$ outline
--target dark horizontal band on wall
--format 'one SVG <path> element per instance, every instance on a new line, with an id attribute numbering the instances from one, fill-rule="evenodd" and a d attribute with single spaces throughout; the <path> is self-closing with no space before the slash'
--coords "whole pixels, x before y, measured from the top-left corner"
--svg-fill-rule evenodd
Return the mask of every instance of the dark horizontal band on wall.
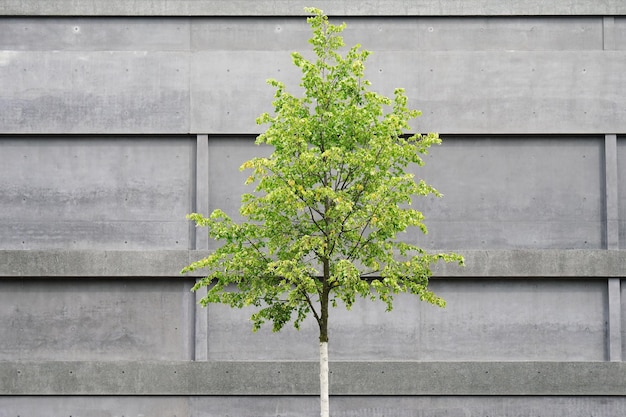
<path id="1" fill-rule="evenodd" d="M 304 14 L 303 8 L 310 5 L 310 1 L 298 0 L 179 0 L 175 1 L 161 0 L 128 1 L 124 0 L 86 0 L 78 2 L 71 0 L 42 1 L 36 0 L 5 0 L 0 5 L 0 14 L 26 16 L 173 16 L 295 16 Z M 330 15 L 373 16 L 467 16 L 482 15 L 486 16 L 563 15 L 617 15 L 626 14 L 626 3 L 621 0 L 605 0 L 601 2 L 569 0 L 529 0 L 522 2 L 508 2 L 500 0 L 460 0 L 441 2 L 435 2 L 427 0 L 389 0 L 373 2 L 365 2 L 354 0 L 319 0 L 314 4 Z"/>
<path id="2" fill-rule="evenodd" d="M 186 265 L 207 255 L 208 251 L 174 250 L 141 251 L 63 250 L 0 250 L 0 277 L 181 277 L 180 270 Z M 494 278 L 517 277 L 545 277 L 600 278 L 626 276 L 626 251 L 608 250 L 469 250 L 460 252 L 465 258 L 465 266 L 440 263 L 434 269 L 434 277 L 477 277 Z M 205 275 L 201 270 L 185 275 L 189 277 L 201 277 Z"/>
<path id="3" fill-rule="evenodd" d="M 315 395 L 319 393 L 318 364 L 314 362 L 52 362 L 0 362 L 0 395 L 248 395 Z M 331 395 L 586 395 L 626 395 L 626 364 L 621 362 L 330 362 Z"/>

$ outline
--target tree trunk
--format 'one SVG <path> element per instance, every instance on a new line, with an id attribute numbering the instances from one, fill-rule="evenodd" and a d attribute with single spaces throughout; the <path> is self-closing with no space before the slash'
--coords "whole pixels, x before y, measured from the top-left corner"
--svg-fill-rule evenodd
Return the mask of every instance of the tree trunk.
<path id="1" fill-rule="evenodd" d="M 320 417 L 329 417 L 329 376 L 328 353 L 328 342 L 320 342 Z"/>
<path id="2" fill-rule="evenodd" d="M 320 340 L 320 417 L 329 417 L 329 374 L 328 351 L 328 322 L 330 285 L 329 287 L 330 267 L 328 258 L 323 258 L 323 271 L 324 275 L 322 292 L 320 298 L 320 316 L 318 321 L 320 333 L 319 342 Z"/>

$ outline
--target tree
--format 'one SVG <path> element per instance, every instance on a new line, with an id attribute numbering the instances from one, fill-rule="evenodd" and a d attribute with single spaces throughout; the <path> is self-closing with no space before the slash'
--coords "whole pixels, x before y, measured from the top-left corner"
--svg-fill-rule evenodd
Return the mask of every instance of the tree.
<path id="1" fill-rule="evenodd" d="M 364 63 L 370 53 L 355 45 L 342 56 L 338 51 L 343 45 L 342 32 L 346 25 L 332 25 L 320 9 L 307 8 L 313 34 L 310 40 L 316 60 L 308 60 L 298 52 L 292 54 L 293 63 L 301 69 L 304 96 L 297 97 L 287 92 L 284 84 L 276 80 L 267 80 L 275 89 L 274 114 L 262 114 L 256 123 L 269 125 L 256 142 L 274 147 L 270 158 L 258 157 L 244 163 L 240 169 L 252 171 L 246 182 L 257 184 L 253 193 L 243 195 L 240 214 L 249 220 L 238 224 L 219 209 L 207 217 L 197 213 L 187 216 L 199 226 L 208 226 L 210 236 L 224 243 L 207 257 L 184 268 L 183 272 L 206 268 L 210 273 L 193 288 L 210 287 L 200 304 L 223 303 L 235 307 L 254 306 L 258 308 L 251 318 L 255 331 L 268 320 L 277 332 L 290 321 L 298 330 L 305 317 L 312 315 L 319 326 L 321 415 L 329 415 L 328 374 L 329 309 L 342 302 L 348 310 L 358 297 L 385 302 L 388 310 L 392 310 L 394 295 L 405 292 L 417 295 L 423 301 L 443 307 L 446 303 L 427 288 L 432 264 L 439 260 L 463 263 L 462 257 L 452 253 L 431 254 L 413 244 L 397 240 L 395 236 L 411 227 L 427 232 L 422 213 L 410 207 L 415 196 L 441 195 L 436 189 L 406 171 L 410 165 L 422 165 L 429 146 L 441 143 L 436 133 L 405 135 L 409 122 L 420 113 L 408 108 L 404 89 L 396 89 L 392 99 L 368 90 L 371 83 L 364 79 Z"/>

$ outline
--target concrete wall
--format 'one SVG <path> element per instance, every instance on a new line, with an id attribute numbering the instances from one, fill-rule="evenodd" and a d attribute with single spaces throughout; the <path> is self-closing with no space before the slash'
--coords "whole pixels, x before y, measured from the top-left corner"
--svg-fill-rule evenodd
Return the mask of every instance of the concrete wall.
<path id="1" fill-rule="evenodd" d="M 307 49 L 308 30 L 300 1 L 68 1 L 42 2 L 9 0 L 0 4 L 0 402 L 0 416 L 312 416 L 317 414 L 317 342 L 314 322 L 306 321 L 300 331 L 250 333 L 249 310 L 234 310 L 214 304 L 203 310 L 189 290 L 200 274 L 181 277 L 177 271 L 215 246 L 184 219 L 185 213 L 220 208 L 236 216 L 245 176 L 237 166 L 266 149 L 254 147 L 255 116 L 271 109 L 272 92 L 264 80 L 275 76 L 297 90 L 298 76 L 288 52 Z M 389 94 L 395 86 L 405 87 L 414 107 L 424 110 L 414 129 L 439 131 L 445 140 L 414 173 L 436 186 L 446 197 L 415 202 L 426 214 L 429 235 L 409 233 L 402 237 L 430 249 L 457 250 L 466 256 L 467 267 L 438 266 L 431 287 L 449 303 L 444 311 L 401 295 L 393 312 L 360 300 L 351 312 L 334 309 L 331 333 L 331 407 L 335 416 L 617 416 L 625 413 L 626 302 L 622 282 L 626 264 L 626 8 L 622 1 L 406 1 L 364 2 L 323 0 L 317 5 L 348 23 L 345 40 L 373 51 L 367 74 L 378 91 Z"/>

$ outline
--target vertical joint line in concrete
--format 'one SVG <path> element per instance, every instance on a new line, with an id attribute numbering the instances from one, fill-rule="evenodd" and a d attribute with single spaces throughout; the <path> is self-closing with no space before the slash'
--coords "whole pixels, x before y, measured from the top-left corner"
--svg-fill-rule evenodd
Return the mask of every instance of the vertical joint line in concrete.
<path id="1" fill-rule="evenodd" d="M 208 135 L 197 135 L 196 148 L 196 153 L 195 198 L 195 211 L 202 214 L 208 215 L 209 205 L 209 152 Z M 200 250 L 207 250 L 209 241 L 208 233 L 200 232 L 195 233 L 195 249 Z"/>
<path id="2" fill-rule="evenodd" d="M 618 187 L 617 150 L 617 140 L 615 134 L 607 134 L 604 141 L 605 157 L 605 226 L 606 248 L 610 250 L 615 250 L 619 249 L 619 238 Z"/>
<path id="3" fill-rule="evenodd" d="M 196 142 L 196 158 L 195 162 L 196 166 L 195 187 L 195 208 L 196 212 L 208 215 L 209 207 L 209 136 L 206 134 L 198 134 Z M 206 288 L 202 288 L 195 292 L 193 297 L 194 321 L 194 355 L 193 360 L 198 361 L 208 361 L 208 308 L 204 308 L 198 303 L 206 294 Z M 208 234 L 205 230 L 201 230 L 195 234 L 195 249 L 200 250 L 208 250 L 209 244 L 209 238 Z"/>
<path id="4" fill-rule="evenodd" d="M 605 16 L 602 21 L 603 27 L 603 50 L 615 50 L 615 43 L 614 20 L 614 16 Z"/>
<path id="5" fill-rule="evenodd" d="M 621 321 L 621 278 L 609 278 L 608 283 L 608 353 L 610 361 L 622 361 Z"/>
<path id="6" fill-rule="evenodd" d="M 618 181 L 617 156 L 617 135 L 608 133 L 605 137 L 605 195 L 606 219 L 605 223 L 606 231 L 606 246 L 608 250 L 618 250 L 620 245 L 619 238 Z M 608 333 L 607 337 L 608 349 L 609 361 L 622 361 L 621 322 L 621 278 L 608 278 Z"/>
<path id="7" fill-rule="evenodd" d="M 195 292 L 195 339 L 194 343 L 195 347 L 194 361 L 208 361 L 208 309 L 201 306 L 199 302 L 207 293 L 207 288 L 203 287 Z"/>
<path id="8" fill-rule="evenodd" d="M 195 354 L 196 346 L 196 315 L 194 303 L 195 301 L 195 296 L 191 293 L 189 285 L 187 281 L 185 281 L 182 286 L 183 296 L 183 323 L 187 323 L 187 326 L 182 327 L 186 329 L 185 340 L 187 344 L 186 354 L 188 360 L 195 361 L 196 352 Z"/>
<path id="9" fill-rule="evenodd" d="M 189 157 L 189 163 L 190 167 L 189 172 L 190 177 L 189 184 L 189 192 L 190 196 L 189 207 L 189 213 L 197 211 L 196 205 L 197 197 L 197 145 L 195 146 L 190 146 Z M 190 221 L 188 223 L 188 234 L 189 238 L 188 247 L 189 250 L 196 250 L 196 229 L 194 223 Z"/>

